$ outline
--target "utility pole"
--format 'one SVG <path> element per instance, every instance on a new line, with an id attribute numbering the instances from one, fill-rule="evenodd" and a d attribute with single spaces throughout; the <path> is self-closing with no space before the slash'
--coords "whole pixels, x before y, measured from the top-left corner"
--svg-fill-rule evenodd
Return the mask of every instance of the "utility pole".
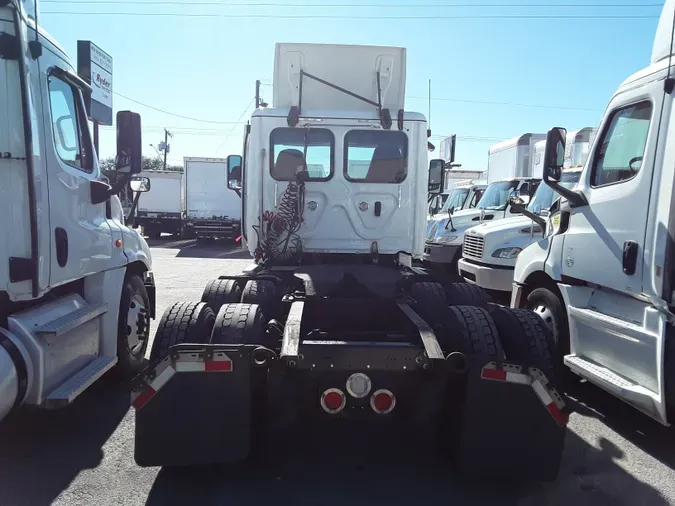
<path id="1" fill-rule="evenodd" d="M 166 170 L 167 166 L 167 156 L 169 149 L 168 138 L 173 135 L 165 128 L 164 131 L 165 131 L 165 135 L 163 149 L 164 153 L 163 166 L 163 170 Z"/>

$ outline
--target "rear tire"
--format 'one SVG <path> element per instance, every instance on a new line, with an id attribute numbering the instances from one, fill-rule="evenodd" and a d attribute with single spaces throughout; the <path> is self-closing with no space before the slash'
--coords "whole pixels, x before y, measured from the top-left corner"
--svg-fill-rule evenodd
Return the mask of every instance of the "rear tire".
<path id="1" fill-rule="evenodd" d="M 555 344 L 552 335 L 539 316 L 528 309 L 496 308 L 491 311 L 491 315 L 497 327 L 502 344 L 504 348 L 507 360 L 512 360 L 536 367 L 555 385 L 559 382 L 562 376 L 562 371 L 555 358 Z"/>
<path id="2" fill-rule="evenodd" d="M 223 304 L 230 303 L 237 303 L 241 301 L 242 293 L 241 287 L 236 280 L 230 279 L 217 279 L 212 281 L 205 287 L 200 301 L 204 302 L 217 314 Z"/>
<path id="3" fill-rule="evenodd" d="M 479 286 L 468 283 L 449 283 L 445 288 L 446 297 L 449 305 L 457 306 L 461 305 L 466 306 L 473 306 L 488 309 L 488 295 Z"/>
<path id="4" fill-rule="evenodd" d="M 442 322 L 440 315 L 446 311 L 448 305 L 444 288 L 440 283 L 432 282 L 414 282 L 410 288 L 410 295 L 414 298 L 417 303 L 414 308 L 425 320 L 433 326 Z"/>
<path id="5" fill-rule="evenodd" d="M 242 292 L 241 299 L 242 303 L 247 304 L 260 305 L 265 314 L 272 316 L 275 312 L 277 300 L 276 294 L 277 290 L 276 285 L 273 281 L 267 280 L 249 280 L 246 284 Z"/>
<path id="6" fill-rule="evenodd" d="M 188 343 L 203 344 L 208 342 L 215 322 L 215 317 L 212 309 L 203 302 L 178 302 L 167 308 L 160 321 L 151 350 L 150 361 L 153 362 L 163 355 L 170 347 L 177 344 Z"/>
<path id="7" fill-rule="evenodd" d="M 435 329 L 437 338 L 442 349 L 446 355 L 452 352 L 457 351 L 464 353 L 468 357 L 478 357 L 491 360 L 502 360 L 504 355 L 497 328 L 489 312 L 485 308 L 470 306 L 449 306 L 444 313 L 444 321 L 439 328 Z"/>
<path id="8" fill-rule="evenodd" d="M 237 304 L 228 303 L 222 305 L 215 319 L 215 324 L 212 331 L 210 341 L 211 344 L 234 344 L 238 345 L 247 344 L 258 344 L 263 346 L 267 346 L 266 339 L 265 326 L 266 322 L 261 307 L 256 304 L 235 303 Z"/>

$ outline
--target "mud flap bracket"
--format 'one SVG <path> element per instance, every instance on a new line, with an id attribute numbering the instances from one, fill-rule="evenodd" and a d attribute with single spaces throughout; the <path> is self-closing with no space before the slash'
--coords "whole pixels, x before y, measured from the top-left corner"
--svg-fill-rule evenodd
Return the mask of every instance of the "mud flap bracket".
<path id="1" fill-rule="evenodd" d="M 135 440 L 134 457 L 139 466 L 181 466 L 235 462 L 245 459 L 250 453 L 251 399 L 251 373 L 257 346 L 201 345 L 182 344 L 171 347 L 164 357 L 141 373 L 132 383 L 132 405 L 135 409 Z"/>

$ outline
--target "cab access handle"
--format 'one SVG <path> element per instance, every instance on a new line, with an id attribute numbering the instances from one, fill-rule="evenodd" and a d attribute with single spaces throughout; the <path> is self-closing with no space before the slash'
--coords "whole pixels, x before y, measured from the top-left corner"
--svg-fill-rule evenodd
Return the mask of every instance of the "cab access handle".
<path id="1" fill-rule="evenodd" d="M 628 275 L 632 275 L 635 273 L 637 264 L 638 254 L 639 247 L 637 243 L 633 241 L 625 241 L 623 247 L 623 272 Z"/>

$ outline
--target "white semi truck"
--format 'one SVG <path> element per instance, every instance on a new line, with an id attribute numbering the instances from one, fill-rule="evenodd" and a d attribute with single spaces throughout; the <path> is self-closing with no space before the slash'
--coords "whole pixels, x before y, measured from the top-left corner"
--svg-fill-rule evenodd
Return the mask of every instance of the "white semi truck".
<path id="1" fill-rule="evenodd" d="M 219 238 L 224 239 L 235 239 L 241 235 L 241 198 L 228 188 L 228 173 L 227 160 L 223 158 L 185 157 L 184 162 L 186 217 L 187 225 L 192 233 L 198 240 Z"/>
<path id="2" fill-rule="evenodd" d="M 563 196 L 559 212 L 549 217 L 548 236 L 522 251 L 516 263 L 511 306 L 531 308 L 539 313 L 557 339 L 557 357 L 568 369 L 664 424 L 675 422 L 675 271 L 675 139 L 673 43 L 673 21 L 675 14 L 675 0 L 666 0 L 656 32 L 650 65 L 625 79 L 609 102 L 577 187 L 571 191 L 560 184 L 566 133 L 559 128 L 549 131 L 543 181 Z"/>
<path id="3" fill-rule="evenodd" d="M 537 170 L 534 160 L 536 143 L 546 138 L 544 134 L 527 133 L 491 147 L 488 151 L 488 166 L 486 175 L 488 186 L 476 207 L 456 212 L 451 215 L 437 219 L 433 226 L 428 226 L 425 246 L 424 261 L 427 265 L 440 267 L 453 276 L 457 276 L 457 266 L 460 258 L 464 232 L 468 229 L 485 221 L 494 221 L 517 215 L 521 212 L 511 206 L 509 198 L 514 191 L 523 196 L 532 196 L 541 180 L 541 171 Z"/>
<path id="4" fill-rule="evenodd" d="M 0 367 L 0 420 L 23 405 L 48 408 L 65 407 L 112 367 L 130 378 L 142 368 L 148 341 L 150 318 L 154 317 L 155 293 L 150 252 L 144 239 L 126 224 L 118 194 L 141 169 L 141 117 L 128 111 L 117 112 L 117 168 L 123 175 L 113 189 L 102 176 L 88 127 L 84 97 L 92 88 L 79 76 L 60 45 L 41 28 L 36 29 L 34 2 L 9 1 L 0 3 L 2 57 L 0 61 L 0 114 L 4 127 L 0 128 L 0 245 Z M 134 191 L 147 191 L 149 181 L 140 179 L 132 181 Z"/>
<path id="5" fill-rule="evenodd" d="M 404 48 L 365 46 L 276 44 L 273 107 L 254 110 L 246 132 L 243 156 L 230 156 L 231 168 L 241 167 L 243 178 L 230 177 L 231 187 L 243 196 L 244 235 L 254 263 L 238 275 L 222 276 L 207 285 L 201 301 L 177 303 L 168 308 L 159 325 L 148 368 L 134 381 L 132 398 L 135 409 L 135 460 L 140 466 L 189 465 L 244 461 L 257 448 L 281 455 L 299 445 L 325 448 L 320 442 L 342 447 L 408 441 L 450 453 L 464 472 L 515 480 L 552 479 L 558 472 L 568 417 L 545 358 L 550 336 L 534 312 L 504 308 L 489 310 L 483 293 L 471 284 L 441 285 L 426 271 L 410 265 L 423 254 L 427 193 L 443 191 L 443 160 L 428 161 L 428 127 L 423 114 L 404 111 L 406 52 Z M 485 458 L 485 454 L 508 455 L 506 459 Z M 367 161 L 366 171 L 351 161 Z"/>
<path id="6" fill-rule="evenodd" d="M 499 297 L 510 297 L 513 280 L 513 271 L 519 253 L 526 247 L 540 239 L 545 230 L 544 216 L 548 214 L 559 194 L 546 185 L 539 185 L 531 201 L 526 195 L 523 203 L 528 208 L 522 210 L 523 216 L 517 216 L 496 222 L 488 222 L 472 227 L 464 234 L 462 252 L 462 257 L 458 263 L 459 274 L 465 281 L 474 283 L 486 290 L 493 291 Z M 597 128 L 587 127 L 568 134 L 563 173 L 560 183 L 567 188 L 571 188 L 578 182 L 581 171 Z M 535 143 L 533 164 L 537 173 L 542 173 L 545 154 L 546 140 Z"/>
<path id="7" fill-rule="evenodd" d="M 141 195 L 137 205 L 136 224 L 141 226 L 144 234 L 153 238 L 159 238 L 162 233 L 169 233 L 180 237 L 182 235 L 185 210 L 184 173 L 177 171 L 148 170 L 141 172 L 140 176 L 149 178 L 151 185 L 151 190 Z"/>

